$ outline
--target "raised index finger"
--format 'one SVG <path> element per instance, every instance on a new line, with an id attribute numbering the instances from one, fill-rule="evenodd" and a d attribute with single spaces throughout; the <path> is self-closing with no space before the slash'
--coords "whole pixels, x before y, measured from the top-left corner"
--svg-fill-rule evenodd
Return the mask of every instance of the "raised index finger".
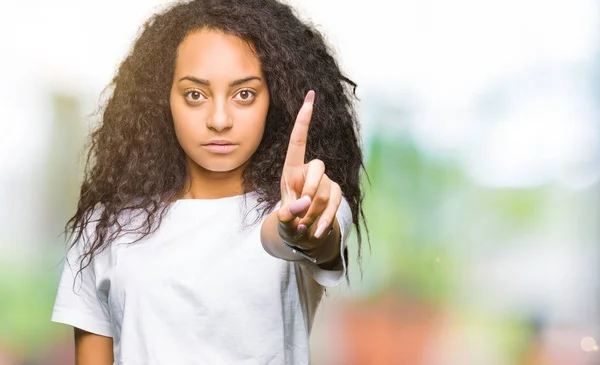
<path id="1" fill-rule="evenodd" d="M 291 134 L 285 161 L 285 166 L 300 166 L 304 165 L 306 147 L 306 143 L 308 135 L 309 126 L 312 114 L 315 95 L 314 91 L 310 89 L 305 98 L 304 103 L 298 114 Z"/>

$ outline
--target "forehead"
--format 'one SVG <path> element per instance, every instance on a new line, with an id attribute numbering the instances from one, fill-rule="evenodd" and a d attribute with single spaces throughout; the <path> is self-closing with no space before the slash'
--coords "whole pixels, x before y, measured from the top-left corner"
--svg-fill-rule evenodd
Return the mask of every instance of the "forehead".
<path id="1" fill-rule="evenodd" d="M 175 73 L 179 75 L 183 74 L 200 76 L 206 78 L 217 78 L 224 77 L 228 79 L 234 79 L 238 77 L 245 77 L 251 74 L 261 74 L 261 68 L 260 61 L 249 44 L 239 37 L 216 30 L 202 30 L 189 34 L 179 46 L 175 67 Z"/>

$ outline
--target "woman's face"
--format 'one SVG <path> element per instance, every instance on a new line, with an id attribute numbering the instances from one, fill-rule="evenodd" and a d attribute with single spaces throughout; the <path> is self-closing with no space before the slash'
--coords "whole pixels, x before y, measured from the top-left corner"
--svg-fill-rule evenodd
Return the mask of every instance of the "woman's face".
<path id="1" fill-rule="evenodd" d="M 269 103 L 269 92 L 259 59 L 253 53 L 249 45 L 240 38 L 217 31 L 203 30 L 189 34 L 179 46 L 170 96 L 170 104 L 176 135 L 181 146 L 187 155 L 188 165 L 199 172 L 229 172 L 244 167 L 259 146 L 263 135 Z"/>

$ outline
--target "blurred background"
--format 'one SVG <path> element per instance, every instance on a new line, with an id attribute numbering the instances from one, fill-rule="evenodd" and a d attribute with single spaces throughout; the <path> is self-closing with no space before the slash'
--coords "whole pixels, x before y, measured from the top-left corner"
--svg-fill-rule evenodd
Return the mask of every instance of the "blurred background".
<path id="1" fill-rule="evenodd" d="M 365 242 L 360 267 L 356 255 L 356 240 L 352 241 L 351 283 L 329 291 L 321 305 L 311 340 L 314 364 L 388 365 L 503 365 L 600 364 L 600 244 L 600 3 L 592 0 L 398 0 L 394 1 L 290 0 L 300 15 L 324 33 L 336 52 L 344 71 L 358 83 L 359 108 L 370 185 L 365 184 L 370 246 Z M 72 329 L 49 321 L 64 254 L 63 226 L 75 210 L 82 169 L 84 143 L 102 90 L 109 82 L 145 18 L 168 3 L 156 0 L 38 1 L 0 3 L 0 123 L 0 365 L 73 365 Z"/>

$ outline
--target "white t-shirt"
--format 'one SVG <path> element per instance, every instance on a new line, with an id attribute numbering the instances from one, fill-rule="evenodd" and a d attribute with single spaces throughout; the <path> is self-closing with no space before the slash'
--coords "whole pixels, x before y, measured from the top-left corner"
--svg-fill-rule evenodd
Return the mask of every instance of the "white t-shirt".
<path id="1" fill-rule="evenodd" d="M 335 286 L 345 279 L 346 263 L 343 257 L 337 270 L 325 271 L 308 261 L 292 262 L 272 257 L 264 251 L 260 238 L 261 221 L 246 228 L 240 223 L 249 210 L 246 222 L 251 224 L 256 216 L 256 197 L 252 194 L 238 196 L 212 200 L 196 199 L 178 200 L 172 204 L 157 231 L 134 244 L 128 244 L 136 237 L 134 233 L 127 233 L 114 241 L 104 250 L 96 255 L 92 263 L 77 276 L 82 248 L 87 247 L 89 234 L 94 231 L 93 224 L 88 225 L 83 238 L 69 251 L 60 282 L 51 321 L 63 323 L 94 333 L 113 338 L 115 365 L 266 364 L 309 364 L 309 336 L 315 312 L 325 287 Z M 346 249 L 346 239 L 352 226 L 352 218 L 348 202 L 344 199 L 336 215 L 342 231 L 341 252 Z M 135 215 L 130 215 L 129 222 L 135 222 Z"/>

